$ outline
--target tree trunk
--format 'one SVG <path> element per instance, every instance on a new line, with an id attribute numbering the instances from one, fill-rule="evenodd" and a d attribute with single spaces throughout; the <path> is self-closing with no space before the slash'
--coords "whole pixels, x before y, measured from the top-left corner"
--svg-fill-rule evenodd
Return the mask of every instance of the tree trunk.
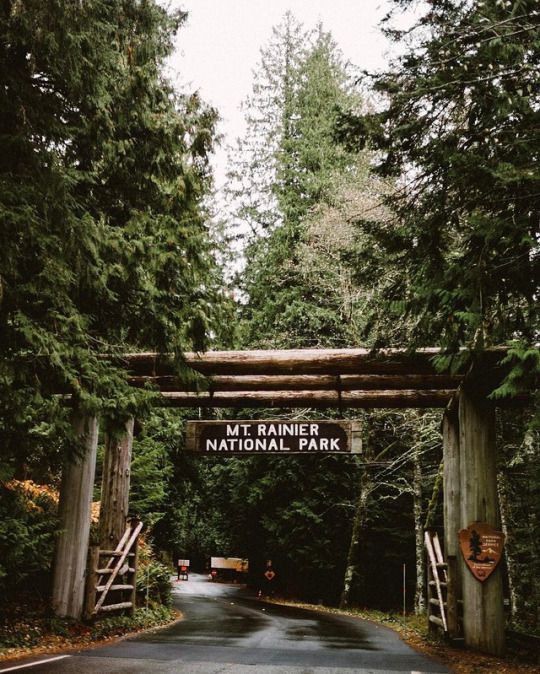
<path id="1" fill-rule="evenodd" d="M 459 422 L 457 409 L 447 409 L 444 414 L 442 427 L 443 439 L 443 484 L 444 540 L 445 557 L 448 564 L 447 579 L 447 619 L 449 635 L 452 639 L 460 634 L 458 614 L 458 601 L 461 597 L 461 591 L 460 564 L 457 557 L 461 555 L 458 544 L 458 533 L 461 527 L 460 469 Z"/>
<path id="2" fill-rule="evenodd" d="M 461 390 L 459 398 L 461 523 L 465 527 L 477 521 L 485 522 L 497 528 L 499 524 L 496 479 L 495 414 L 494 408 L 487 400 L 476 397 L 465 390 Z M 498 567 L 484 583 L 479 582 L 465 566 L 462 555 L 460 556 L 462 567 L 461 575 L 463 589 L 464 611 L 463 617 L 465 645 L 499 656 L 504 650 L 504 615 L 502 573 L 501 566 Z"/>
<path id="3" fill-rule="evenodd" d="M 418 441 L 413 456 L 414 463 L 413 486 L 413 504 L 415 531 L 416 571 L 416 583 L 414 605 L 415 615 L 424 615 L 426 610 L 425 599 L 425 564 L 424 541 L 423 515 L 422 498 L 422 480 L 421 445 Z"/>
<path id="4" fill-rule="evenodd" d="M 459 427 L 457 410 L 447 410 L 443 418 L 443 472 L 444 482 L 443 486 L 444 512 L 445 554 L 457 557 L 459 552 L 458 539 L 458 533 L 462 526 L 461 518 L 460 469 Z"/>
<path id="5" fill-rule="evenodd" d="M 350 604 L 353 587 L 360 585 L 362 593 L 363 587 L 360 557 L 361 547 L 367 521 L 369 497 L 373 488 L 373 481 L 368 467 L 363 465 L 359 483 L 359 489 L 356 501 L 351 535 L 344 577 L 343 589 L 340 600 L 340 608 L 347 608 Z M 369 437 L 369 428 L 366 423 L 364 427 L 366 434 L 364 440 L 364 455 L 365 461 L 369 462 L 372 456 L 371 443 Z"/>
<path id="6" fill-rule="evenodd" d="M 518 567 L 514 552 L 515 552 L 515 542 L 513 534 L 513 528 L 508 524 L 511 519 L 511 501 L 509 493 L 509 488 L 508 479 L 502 470 L 498 472 L 498 492 L 501 520 L 501 527 L 505 537 L 505 556 L 508 575 L 508 582 L 509 588 L 511 617 L 513 621 L 518 620 L 523 614 L 523 597 L 519 587 L 518 576 Z"/>
<path id="7" fill-rule="evenodd" d="M 59 511 L 60 526 L 56 549 L 52 596 L 52 605 L 57 616 L 81 619 L 85 592 L 85 579 L 91 519 L 91 509 L 95 472 L 98 435 L 98 423 L 96 418 L 74 413 L 73 424 L 76 435 L 81 439 L 83 446 L 83 453 L 65 465 L 61 484 Z"/>
<path id="8" fill-rule="evenodd" d="M 134 419 L 130 418 L 126 424 L 124 434 L 118 437 L 107 436 L 106 441 L 103 469 L 99 530 L 100 548 L 114 550 L 125 531 L 129 505 L 130 470 L 133 438 Z"/>
<path id="9" fill-rule="evenodd" d="M 362 578 L 360 554 L 362 541 L 364 538 L 365 528 L 367 520 L 369 496 L 372 490 L 372 480 L 367 468 L 364 467 L 362 473 L 360 480 L 359 492 L 356 504 L 350 543 L 347 558 L 346 568 L 344 578 L 344 585 L 340 600 L 340 608 L 347 608 L 350 603 L 351 593 L 354 586 L 358 585 L 362 586 Z"/>

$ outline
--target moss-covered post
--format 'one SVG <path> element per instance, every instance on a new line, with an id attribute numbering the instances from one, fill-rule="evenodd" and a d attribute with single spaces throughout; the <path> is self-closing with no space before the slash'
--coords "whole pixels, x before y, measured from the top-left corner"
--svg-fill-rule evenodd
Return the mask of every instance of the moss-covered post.
<path id="1" fill-rule="evenodd" d="M 458 636 L 459 630 L 457 602 L 461 594 L 461 585 L 457 560 L 459 552 L 458 533 L 461 527 L 460 468 L 459 423 L 457 405 L 451 405 L 444 413 L 442 426 L 443 446 L 443 492 L 444 514 L 444 547 L 446 559 L 448 564 L 447 577 L 447 620 L 449 636 L 453 638 Z"/>
<path id="2" fill-rule="evenodd" d="M 111 434 L 107 435 L 104 455 L 100 513 L 99 530 L 100 548 L 113 551 L 125 532 L 129 506 L 129 497 L 131 462 L 134 424 L 134 419 L 130 418 L 127 422 L 123 433 L 117 436 Z"/>

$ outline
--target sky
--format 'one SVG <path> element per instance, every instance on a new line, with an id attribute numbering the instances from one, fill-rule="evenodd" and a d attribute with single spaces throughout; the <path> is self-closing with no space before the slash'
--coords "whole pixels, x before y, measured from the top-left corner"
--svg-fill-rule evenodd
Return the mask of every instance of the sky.
<path id="1" fill-rule="evenodd" d="M 320 19 L 325 29 L 330 31 L 346 59 L 356 66 L 372 70 L 383 66 L 387 57 L 388 45 L 377 26 L 389 7 L 387 0 L 173 0 L 171 7 L 185 9 L 189 14 L 187 22 L 179 32 L 174 55 L 170 61 L 170 74 L 181 91 L 188 92 L 198 90 L 203 100 L 217 108 L 222 120 L 218 129 L 224 137 L 223 145 L 233 142 L 243 132 L 243 119 L 240 104 L 250 92 L 253 72 L 260 57 L 260 49 L 270 39 L 272 27 L 278 24 L 288 9 L 307 28 L 312 28 Z M 217 189 L 223 184 L 226 168 L 225 147 L 217 151 L 214 161 Z"/>

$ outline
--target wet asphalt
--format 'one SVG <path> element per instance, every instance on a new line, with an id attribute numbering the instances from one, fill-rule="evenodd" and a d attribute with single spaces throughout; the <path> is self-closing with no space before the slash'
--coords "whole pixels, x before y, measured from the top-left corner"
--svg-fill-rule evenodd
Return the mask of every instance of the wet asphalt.
<path id="1" fill-rule="evenodd" d="M 445 674 L 449 672 L 445 667 L 417 653 L 404 644 L 393 631 L 366 621 L 319 612 L 270 604 L 249 596 L 242 587 L 211 582 L 204 576 L 191 574 L 189 581 L 174 582 L 174 604 L 184 615 L 184 619 L 168 627 L 124 640 L 112 645 L 73 653 L 62 659 L 46 662 L 46 658 L 0 664 L 0 673 L 14 666 L 24 666 L 16 671 L 37 674 L 206 674 L 392 674 Z"/>

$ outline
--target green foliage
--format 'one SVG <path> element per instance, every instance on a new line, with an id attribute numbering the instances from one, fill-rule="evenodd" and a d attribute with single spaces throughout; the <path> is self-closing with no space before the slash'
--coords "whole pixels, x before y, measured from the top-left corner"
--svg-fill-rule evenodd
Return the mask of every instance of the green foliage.
<path id="1" fill-rule="evenodd" d="M 0 428 L 4 460 L 25 458 L 38 427 L 52 423 L 63 436 L 67 418 L 56 413 L 52 392 L 70 392 L 83 408 L 119 416 L 142 410 L 149 393 L 130 390 L 113 356 L 126 349 L 143 348 L 180 354 L 184 349 L 205 347 L 212 331 L 222 334 L 220 279 L 203 201 L 211 185 L 206 158 L 212 146 L 216 115 L 196 97 L 177 94 L 162 72 L 184 14 L 170 13 L 155 2 L 134 3 L 123 0 L 91 0 L 80 6 L 54 1 L 3 2 L 0 18 L 0 75 L 5 84 L 0 101 L 3 152 L 0 158 L 0 303 Z"/>
<path id="2" fill-rule="evenodd" d="M 437 0 L 424 6 L 413 29 L 405 34 L 387 29 L 388 34 L 397 41 L 406 39 L 406 47 L 391 69 L 373 78 L 374 86 L 384 96 L 382 110 L 344 124 L 348 138 L 372 142 L 380 152 L 379 172 L 402 179 L 402 186 L 387 199 L 396 216 L 392 222 L 373 230 L 373 236 L 386 253 L 390 262 L 405 270 L 410 292 L 401 285 L 387 287 L 385 294 L 386 307 L 402 300 L 413 325 L 412 344 L 433 344 L 434 335 L 440 345 L 453 349 L 461 345 L 481 350 L 485 346 L 520 338 L 530 349 L 538 338 L 538 309 L 540 188 L 537 160 L 540 149 L 537 122 L 539 95 L 536 76 L 540 55 L 537 2 L 527 0 L 511 3 L 488 0 L 453 3 Z M 508 381 L 503 394 L 516 390 L 516 381 Z M 394 4 L 399 9 L 412 3 L 399 1 Z"/>
<path id="3" fill-rule="evenodd" d="M 59 647 L 87 646 L 96 641 L 122 635 L 131 632 L 155 627 L 169 623 L 176 617 L 170 608 L 163 606 L 136 609 L 134 616 L 119 615 L 100 619 L 91 624 L 83 624 L 71 619 L 58 618 L 47 613 L 43 605 L 27 604 L 22 601 L 18 615 L 11 616 L 9 621 L 0 621 L 0 654 L 15 654 L 20 649 L 27 649 L 37 646 L 51 645 L 55 650 Z"/>
<path id="4" fill-rule="evenodd" d="M 152 628 L 172 621 L 174 615 L 169 607 L 162 605 L 158 605 L 147 608 L 137 608 L 134 616 L 117 616 L 105 618 L 100 620 L 95 623 L 92 629 L 92 639 L 97 640 L 111 637 L 112 636 L 119 636 L 128 632 Z"/>
<path id="5" fill-rule="evenodd" d="M 362 101 L 351 85 L 348 71 L 331 36 L 320 27 L 308 34 L 288 13 L 274 32 L 268 48 L 262 50 L 260 72 L 246 106 L 247 133 L 235 151 L 231 177 L 244 186 L 246 166 L 257 167 L 256 178 L 250 189 L 236 192 L 236 223 L 243 222 L 255 232 L 245 251 L 247 263 L 241 284 L 248 300 L 243 310 L 243 342 L 251 347 L 293 347 L 342 344 L 348 337 L 339 288 L 329 290 L 325 283 L 311 283 L 304 260 L 310 238 L 305 220 L 313 208 L 332 199 L 337 177 L 343 173 L 357 171 L 358 153 L 348 151 L 335 139 L 335 127 L 340 111 L 357 109 Z M 280 96 L 268 98 L 268 91 L 279 92 Z"/>
<path id="6" fill-rule="evenodd" d="M 46 490 L 29 492 L 26 488 L 27 483 L 0 484 L 0 593 L 7 599 L 14 596 L 24 588 L 33 588 L 36 593 L 46 593 L 46 585 L 54 551 L 54 546 L 58 527 L 56 502 Z"/>
<path id="7" fill-rule="evenodd" d="M 534 390 L 535 402 L 538 403 L 540 393 L 538 387 L 538 381 L 540 377 L 540 349 L 532 347 L 523 342 L 511 340 L 506 356 L 501 363 L 509 368 L 509 373 L 498 388 L 493 391 L 492 398 L 496 399 L 512 397 Z M 532 428 L 539 428 L 540 420 L 537 416 L 532 419 Z"/>
<path id="8" fill-rule="evenodd" d="M 540 633 L 540 559 L 537 543 L 540 538 L 540 435 L 537 429 L 532 428 L 527 424 L 530 411 L 506 410 L 499 413 L 499 466 L 498 487 L 501 515 L 507 536 L 506 547 L 506 560 L 511 586 L 511 623 L 524 631 Z"/>
<path id="9" fill-rule="evenodd" d="M 277 571 L 280 589 L 317 599 L 323 597 L 328 601 L 335 599 L 337 570 L 343 563 L 349 529 L 348 515 L 355 489 L 356 466 L 353 461 L 332 457 L 259 457 L 219 460 L 207 459 L 201 469 L 199 494 L 194 500 L 190 491 L 186 495 L 189 500 L 185 508 L 176 511 L 177 526 L 186 532 L 181 550 L 196 550 L 198 558 L 213 555 L 245 556 L 250 559 L 253 581 L 259 584 L 265 559 L 271 558 Z M 195 548 L 190 524 L 193 520 L 195 524 L 194 534 L 199 536 Z M 339 499 L 335 504 L 332 500 L 338 484 Z"/>
<path id="10" fill-rule="evenodd" d="M 148 543 L 142 542 L 139 547 L 139 564 L 137 578 L 137 601 L 139 605 L 143 605 L 147 608 L 171 607 L 172 602 L 172 595 L 170 579 L 170 572 L 167 566 L 158 560 L 153 552 L 151 547 Z"/>
<path id="11" fill-rule="evenodd" d="M 168 497 L 166 487 L 173 474 L 172 455 L 183 429 L 183 421 L 178 418 L 178 414 L 156 409 L 148 416 L 134 440 L 130 484 L 130 511 L 143 519 L 148 526 L 152 526 L 163 517 L 166 502 Z"/>
<path id="12" fill-rule="evenodd" d="M 362 314 L 381 312 L 378 302 L 382 289 L 403 283 L 403 273 L 389 273 L 381 245 L 373 245 L 372 228 L 389 221 L 389 211 L 379 203 L 392 189 L 392 180 L 374 179 L 369 169 L 370 152 L 341 144 L 336 136 L 340 122 L 364 106 L 330 36 L 320 27 L 300 42 L 291 40 L 291 33 L 304 30 L 288 14 L 264 51 L 253 94 L 247 101 L 247 134 L 238 147 L 236 167 L 246 194 L 235 214 L 255 231 L 246 249 L 246 267 L 242 281 L 246 301 L 241 305 L 242 345 L 253 348 L 289 348 L 313 346 L 352 346 L 367 334 L 373 344 L 382 337 L 395 343 L 403 332 L 400 309 L 370 322 Z M 333 601 L 339 596 L 359 490 L 365 471 L 357 462 L 333 457 L 255 457 L 218 463 L 202 474 L 203 507 L 196 502 L 193 526 L 188 526 L 189 508 L 182 508 L 183 532 L 199 531 L 197 515 L 203 510 L 208 525 L 201 537 L 205 541 L 218 527 L 221 554 L 243 554 L 251 559 L 255 575 L 265 556 L 273 560 L 283 585 L 280 589 L 318 600 Z M 358 582 L 353 599 L 390 604 L 399 594 L 399 565 L 414 557 L 410 445 L 416 443 L 414 420 L 398 415 L 384 415 L 374 423 L 372 457 L 386 452 L 393 467 L 376 472 L 377 494 L 368 495 L 368 514 L 362 532 L 361 561 L 363 579 L 381 571 L 381 558 L 385 559 L 383 585 L 389 592 L 380 593 L 372 584 Z M 433 478 L 432 464 L 439 465 L 440 439 L 436 431 L 420 454 L 431 454 L 425 476 L 426 486 Z M 238 170 L 251 164 L 257 168 L 253 190 L 246 187 L 246 171 Z M 360 231 L 351 224 L 362 216 L 365 227 Z M 264 156 L 266 173 L 257 161 Z M 269 92 L 280 92 L 280 98 L 271 98 Z M 314 412 L 302 410 L 303 418 Z"/>

